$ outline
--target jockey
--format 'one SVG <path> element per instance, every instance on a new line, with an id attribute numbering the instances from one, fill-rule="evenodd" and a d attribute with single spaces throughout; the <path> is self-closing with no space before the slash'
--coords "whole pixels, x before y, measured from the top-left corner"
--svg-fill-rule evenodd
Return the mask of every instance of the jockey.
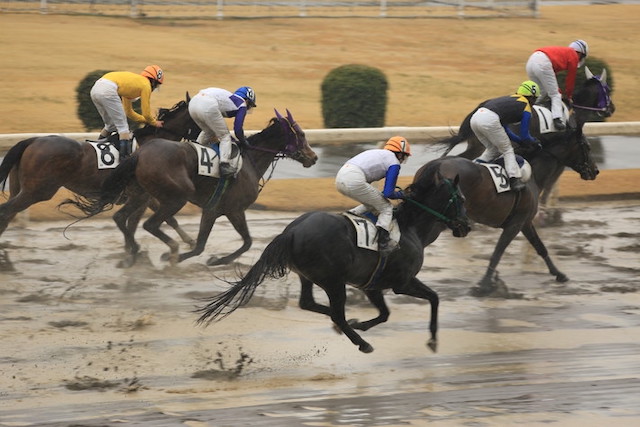
<path id="1" fill-rule="evenodd" d="M 224 118 L 234 117 L 234 135 L 240 143 L 247 144 L 243 129 L 245 117 L 249 110 L 256 107 L 256 95 L 251 87 L 243 86 L 232 93 L 224 89 L 212 87 L 203 89 L 189 101 L 189 112 L 192 118 L 201 129 L 197 142 L 203 145 L 208 145 L 217 140 L 219 144 L 220 163 L 219 168 L 221 177 L 225 178 L 234 176 L 237 172 L 237 162 L 230 163 L 232 151 L 232 139 Z"/>
<path id="2" fill-rule="evenodd" d="M 485 147 L 485 151 L 475 161 L 484 163 L 491 162 L 502 153 L 504 160 L 504 166 L 509 179 L 511 189 L 515 191 L 521 191 L 525 185 L 521 180 L 521 171 L 517 163 L 511 141 L 530 144 L 538 142 L 529 134 L 529 124 L 531 116 L 532 106 L 535 102 L 538 92 L 538 87 L 535 82 L 528 80 L 521 84 L 514 95 L 498 97 L 481 103 L 470 119 L 471 128 L 479 140 Z M 519 136 L 509 129 L 507 125 L 520 122 Z"/>
<path id="3" fill-rule="evenodd" d="M 566 125 L 562 112 L 562 100 L 556 77 L 557 72 L 566 71 L 564 96 L 571 102 L 576 78 L 577 68 L 583 66 L 588 53 L 588 44 L 582 40 L 574 40 L 568 47 L 560 46 L 548 46 L 537 49 L 529 58 L 526 65 L 526 69 L 529 79 L 537 83 L 540 88 L 540 100 L 547 96 L 551 99 L 551 110 L 555 128 L 559 131 L 566 129 Z"/>
<path id="4" fill-rule="evenodd" d="M 362 203 L 362 204 L 348 211 L 356 215 L 362 215 L 369 211 L 374 211 L 378 213 L 378 218 L 376 224 L 378 231 L 378 241 L 379 251 L 383 254 L 388 254 L 397 247 L 397 242 L 390 240 L 389 231 L 393 215 L 393 206 L 388 199 L 400 199 L 404 198 L 402 191 L 394 191 L 401 166 L 411 154 L 410 146 L 406 139 L 400 136 L 394 136 L 387 141 L 383 149 L 371 149 L 363 152 L 348 160 L 338 172 L 336 178 L 336 188 L 342 194 Z M 385 178 L 384 188 L 382 193 L 370 183 Z"/>
<path id="5" fill-rule="evenodd" d="M 158 65 L 149 65 L 139 74 L 126 71 L 109 72 L 96 81 L 90 92 L 91 98 L 104 123 L 104 127 L 100 133 L 99 139 L 107 138 L 112 131 L 117 131 L 119 135 L 119 141 L 120 160 L 131 154 L 131 135 L 127 120 L 127 117 L 136 122 L 143 123 L 162 128 L 164 122 L 155 120 L 151 113 L 150 100 L 151 92 L 164 82 L 164 73 Z M 132 102 L 139 98 L 141 102 L 141 108 L 142 114 L 138 114 L 132 107 Z"/>

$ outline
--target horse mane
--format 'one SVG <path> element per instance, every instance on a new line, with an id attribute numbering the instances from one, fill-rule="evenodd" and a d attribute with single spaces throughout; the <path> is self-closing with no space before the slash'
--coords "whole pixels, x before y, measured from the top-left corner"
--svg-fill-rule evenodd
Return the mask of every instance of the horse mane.
<path id="1" fill-rule="evenodd" d="M 172 107 L 168 109 L 166 108 L 160 108 L 158 113 L 157 120 L 169 120 L 173 118 L 177 113 L 188 106 L 187 101 L 181 100 Z"/>
<path id="2" fill-rule="evenodd" d="M 281 133 L 280 126 L 276 126 L 280 121 L 275 117 L 269 120 L 269 124 L 264 129 L 257 133 L 247 137 L 247 139 L 250 145 L 254 145 L 253 142 L 261 141 L 270 139 L 277 136 L 280 136 Z"/>

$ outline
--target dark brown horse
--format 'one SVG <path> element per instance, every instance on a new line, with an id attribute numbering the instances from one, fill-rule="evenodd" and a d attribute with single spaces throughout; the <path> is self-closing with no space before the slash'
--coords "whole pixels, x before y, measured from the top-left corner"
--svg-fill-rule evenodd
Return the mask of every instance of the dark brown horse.
<path id="1" fill-rule="evenodd" d="M 127 191 L 128 200 L 114 216 L 116 223 L 124 235 L 126 255 L 123 265 L 131 265 L 135 262 L 139 249 L 132 230 L 127 226 L 128 218 L 146 204 L 151 197 L 158 201 L 157 210 L 142 224 L 145 229 L 169 246 L 170 251 L 166 258 L 173 264 L 202 253 L 217 217 L 225 215 L 243 239 L 243 245 L 237 250 L 223 258 L 211 257 L 208 261 L 209 265 L 227 264 L 251 248 L 252 241 L 244 212 L 257 198 L 261 188 L 260 182 L 264 174 L 277 159 L 287 157 L 300 162 L 305 168 L 316 164 L 317 156 L 309 146 L 304 133 L 288 111 L 287 117 L 277 115 L 264 130 L 248 138 L 249 145 L 242 152 L 243 166 L 237 177 L 228 182 L 226 189 L 218 178 L 198 174 L 198 147 L 158 138 L 150 139 L 128 159 L 124 161 L 104 183 L 101 197 L 83 201 L 72 202 L 90 216 L 109 208 Z M 179 211 L 188 201 L 203 208 L 196 245 L 191 251 L 179 254 L 179 243 L 161 230 L 160 225 Z"/>
<path id="2" fill-rule="evenodd" d="M 464 209 L 464 199 L 460 193 L 456 173 L 444 171 L 440 164 L 432 162 L 424 166 L 405 193 L 408 197 L 397 208 L 396 217 L 401 233 L 398 249 L 382 260 L 378 252 L 358 246 L 354 227 L 346 216 L 318 211 L 304 214 L 295 220 L 266 247 L 260 258 L 241 280 L 232 284 L 230 289 L 210 299 L 210 303 L 198 310 L 202 314 L 198 321 L 207 323 L 224 317 L 248 302 L 257 287 L 267 278 L 281 278 L 291 270 L 299 275 L 303 289 L 311 289 L 315 283 L 326 292 L 330 302 L 330 307 L 317 304 L 303 308 L 330 316 L 333 322 L 362 352 L 369 353 L 374 348 L 354 330 L 366 330 L 388 320 L 389 310 L 384 301 L 383 290 L 390 289 L 397 293 L 428 300 L 431 306 L 430 337 L 427 345 L 435 351 L 438 325 L 438 294 L 416 278 L 424 261 L 424 248 L 428 243 L 434 227 L 449 227 L 457 237 L 464 237 L 470 231 Z M 379 311 L 378 317 L 363 322 L 347 321 L 345 316 L 346 284 L 361 288 Z"/>
<path id="3" fill-rule="evenodd" d="M 606 68 L 601 75 L 595 75 L 585 66 L 585 81 L 575 92 L 573 98 L 573 112 L 569 119 L 569 127 L 581 133 L 585 123 L 596 116 L 603 117 L 610 117 L 616 110 L 610 96 L 610 89 L 607 83 Z M 470 127 L 470 119 L 475 110 L 465 118 L 460 126 L 458 133 L 448 138 L 438 141 L 435 145 L 447 147 L 443 156 L 448 154 L 457 144 L 467 141 L 467 148 L 458 156 L 470 159 L 478 158 L 485 148 L 473 133 Z M 565 131 L 541 134 L 540 121 L 546 119 L 534 113 L 531 120 L 530 129 L 531 134 L 542 141 L 565 134 Z M 540 203 L 545 205 L 553 187 L 563 170 L 557 169 L 554 176 L 546 177 L 544 186 L 540 188 L 541 192 Z M 565 103 L 568 109 L 569 104 Z"/>
<path id="4" fill-rule="evenodd" d="M 87 141 L 81 142 L 58 135 L 45 136 L 29 138 L 19 142 L 9 150 L 0 165 L 0 180 L 3 190 L 8 178 L 9 182 L 9 199 L 0 206 L 0 234 L 2 234 L 16 214 L 39 202 L 51 199 L 62 186 L 76 194 L 85 197 L 95 197 L 100 194 L 100 189 L 105 179 L 115 169 L 111 168 L 98 169 L 98 151 Z M 152 133 L 156 136 L 176 140 L 196 138 L 200 130 L 188 114 L 188 93 L 186 101 L 181 101 L 170 109 L 160 109 L 158 119 L 164 121 L 164 127 L 160 128 L 149 126 L 137 130 L 133 133 Z M 118 158 L 108 151 L 110 143 L 99 144 L 101 162 L 114 165 Z M 177 227 L 176 221 L 169 217 L 171 225 Z M 189 238 L 180 230 L 184 238 Z"/>
<path id="5" fill-rule="evenodd" d="M 479 223 L 503 230 L 492 255 L 486 273 L 471 293 L 477 296 L 510 296 L 506 287 L 498 278 L 497 266 L 507 247 L 520 231 L 522 232 L 548 267 L 549 273 L 555 276 L 558 282 L 568 281 L 567 276 L 558 270 L 552 261 L 545 246 L 536 232 L 533 220 L 537 212 L 540 192 L 567 167 L 573 168 L 585 180 L 594 180 L 598 172 L 597 166 L 591 156 L 589 143 L 580 130 L 570 128 L 567 132 L 548 136 L 543 140 L 541 149 L 529 155 L 528 160 L 531 166 L 532 176 L 523 191 L 517 192 L 510 191 L 497 193 L 487 168 L 462 157 L 444 157 L 435 161 L 442 162 L 444 169 L 454 171 L 460 174 L 460 185 L 466 197 L 465 206 L 471 219 Z M 432 237 L 434 241 L 438 234 L 437 229 Z"/>

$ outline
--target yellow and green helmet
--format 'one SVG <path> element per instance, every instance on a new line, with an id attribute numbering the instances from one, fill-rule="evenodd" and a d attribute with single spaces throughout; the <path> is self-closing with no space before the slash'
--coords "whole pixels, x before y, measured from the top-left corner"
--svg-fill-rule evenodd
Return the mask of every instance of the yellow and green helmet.
<path id="1" fill-rule="evenodd" d="M 517 90 L 517 95 L 522 95 L 526 97 L 537 97 L 539 93 L 539 89 L 537 83 L 531 80 L 527 80 L 522 83 Z"/>

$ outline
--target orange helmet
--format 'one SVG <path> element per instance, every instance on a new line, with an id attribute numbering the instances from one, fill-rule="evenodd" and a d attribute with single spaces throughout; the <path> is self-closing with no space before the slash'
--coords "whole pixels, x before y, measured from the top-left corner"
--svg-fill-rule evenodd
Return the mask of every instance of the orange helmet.
<path id="1" fill-rule="evenodd" d="M 394 136 L 387 141 L 383 149 L 391 150 L 389 151 L 401 153 L 411 156 L 410 146 L 408 142 L 404 137 L 398 136 Z"/>
<path id="2" fill-rule="evenodd" d="M 164 80 L 164 74 L 161 68 L 157 65 L 150 65 L 146 67 L 145 67 L 141 74 L 142 75 L 148 78 L 155 80 L 158 84 L 162 84 Z"/>

